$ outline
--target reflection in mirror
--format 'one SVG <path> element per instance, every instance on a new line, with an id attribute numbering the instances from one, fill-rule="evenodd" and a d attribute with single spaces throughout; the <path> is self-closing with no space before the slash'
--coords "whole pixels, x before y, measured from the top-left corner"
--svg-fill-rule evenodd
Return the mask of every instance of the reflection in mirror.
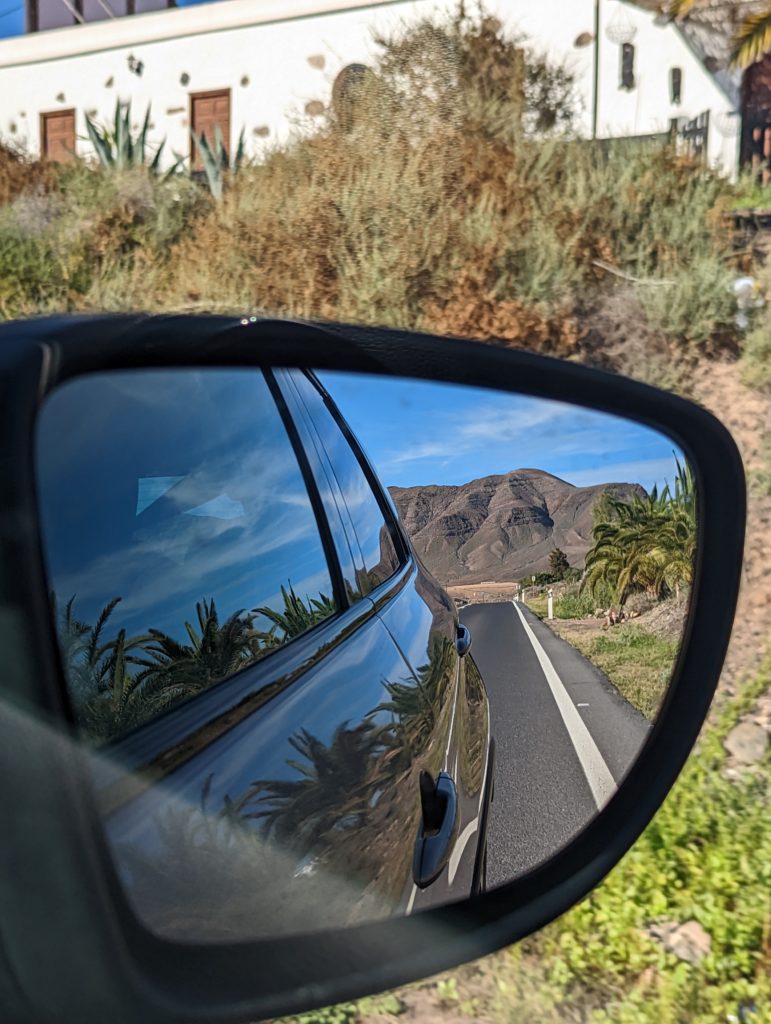
<path id="1" fill-rule="evenodd" d="M 697 529 L 694 483 L 688 463 L 668 438 L 630 421 L 532 397 L 423 382 L 325 372 L 193 369 L 114 372 L 78 378 L 57 388 L 43 404 L 37 431 L 37 472 L 43 552 L 73 725 L 90 752 L 96 797 L 115 864 L 132 906 L 145 925 L 169 939 L 231 941 L 332 928 L 448 903 L 518 878 L 554 855 L 592 820 L 612 796 L 645 741 L 672 674 L 688 605 Z"/>

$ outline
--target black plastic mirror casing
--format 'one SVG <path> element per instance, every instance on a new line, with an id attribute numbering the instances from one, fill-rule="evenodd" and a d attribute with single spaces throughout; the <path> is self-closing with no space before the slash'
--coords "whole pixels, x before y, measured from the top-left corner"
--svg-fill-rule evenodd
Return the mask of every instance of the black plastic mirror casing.
<path id="1" fill-rule="evenodd" d="M 388 988 L 494 951 L 551 921 L 593 888 L 634 842 L 668 792 L 695 741 L 713 695 L 728 642 L 740 578 L 745 515 L 745 488 L 741 460 L 728 431 L 704 409 L 642 384 L 574 364 L 498 347 L 385 329 L 218 317 L 55 317 L 0 326 L 0 649 L 2 653 L 0 721 L 0 1000 L 3 1021 L 76 1021 L 81 1024 L 254 1020 L 299 1011 Z M 188 366 L 294 366 L 424 378 L 561 400 L 633 419 L 669 435 L 694 467 L 701 513 L 695 581 L 683 645 L 665 704 L 638 759 L 614 797 L 588 828 L 539 869 L 473 900 L 404 918 L 318 934 L 233 945 L 181 945 L 153 937 L 133 916 L 115 876 L 93 806 L 85 763 L 68 719 L 40 549 L 32 457 L 36 414 L 46 393 L 62 381 L 82 373 L 125 368 Z"/>

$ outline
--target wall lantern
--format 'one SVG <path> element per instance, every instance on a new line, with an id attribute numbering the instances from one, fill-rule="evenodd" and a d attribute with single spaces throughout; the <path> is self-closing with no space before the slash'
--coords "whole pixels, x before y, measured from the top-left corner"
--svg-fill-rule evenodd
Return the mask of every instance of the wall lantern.
<path id="1" fill-rule="evenodd" d="M 605 34 L 608 39 L 615 44 L 621 46 L 625 44 L 630 44 L 634 39 L 637 33 L 637 29 L 626 11 L 621 7 L 619 7 L 608 24 L 605 29 Z"/>
<path id="2" fill-rule="evenodd" d="M 738 135 L 740 128 L 740 114 L 738 110 L 720 112 L 715 119 L 716 126 L 720 134 L 726 138 L 734 138 Z"/>

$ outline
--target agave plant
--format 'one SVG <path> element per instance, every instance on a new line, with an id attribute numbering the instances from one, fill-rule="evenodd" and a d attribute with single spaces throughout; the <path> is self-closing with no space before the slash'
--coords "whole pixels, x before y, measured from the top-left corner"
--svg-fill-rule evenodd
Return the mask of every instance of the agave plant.
<path id="1" fill-rule="evenodd" d="M 207 183 L 213 197 L 219 201 L 222 197 L 226 176 L 237 173 L 243 163 L 245 154 L 245 133 L 243 128 L 240 134 L 235 153 L 232 160 L 225 145 L 219 125 L 215 125 L 213 145 L 204 133 L 198 134 L 191 130 L 191 134 L 196 148 L 200 154 Z"/>
<path id="2" fill-rule="evenodd" d="M 131 129 L 131 103 L 117 100 L 112 126 L 101 126 L 86 115 L 86 126 L 89 139 L 103 168 L 120 171 L 145 167 L 152 175 L 160 175 L 161 171 L 160 163 L 165 144 L 165 138 L 154 150 L 148 143 L 151 109 L 148 105 L 142 126 L 137 133 Z M 167 178 L 176 173 L 185 157 L 178 157 L 174 164 L 162 176 Z"/>

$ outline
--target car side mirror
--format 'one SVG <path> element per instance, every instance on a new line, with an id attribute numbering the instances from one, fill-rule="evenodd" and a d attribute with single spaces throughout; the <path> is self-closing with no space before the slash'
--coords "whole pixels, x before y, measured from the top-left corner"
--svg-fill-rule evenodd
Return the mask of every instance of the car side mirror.
<path id="1" fill-rule="evenodd" d="M 398 331 L 251 318 L 102 316 L 31 321 L 0 327 L 0 623 L 4 660 L 0 710 L 0 807 L 7 829 L 0 871 L 0 988 L 11 1020 L 231 1021 L 298 1012 L 394 986 L 498 949 L 546 924 L 590 891 L 634 843 L 676 780 L 704 721 L 726 651 L 740 579 L 746 497 L 741 461 L 728 431 L 703 408 L 642 384 L 570 363 L 482 344 Z M 647 672 L 648 623 L 664 610 L 670 633 Z M 594 656 L 599 644 L 633 651 L 629 672 Z"/>

